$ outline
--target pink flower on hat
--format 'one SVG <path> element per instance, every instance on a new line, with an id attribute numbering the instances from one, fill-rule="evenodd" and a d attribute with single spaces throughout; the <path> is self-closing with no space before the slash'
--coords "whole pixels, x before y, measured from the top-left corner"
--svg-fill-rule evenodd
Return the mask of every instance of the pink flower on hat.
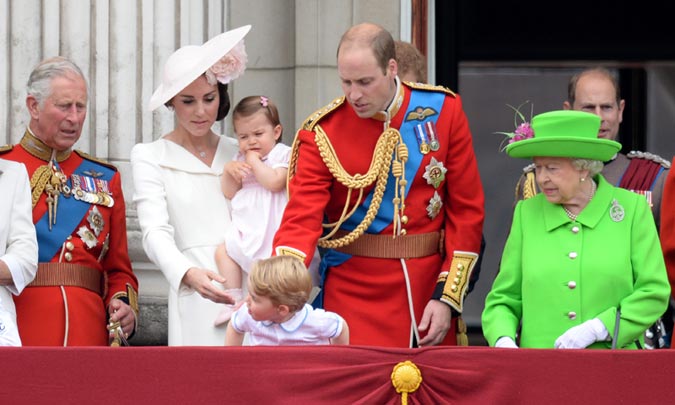
<path id="1" fill-rule="evenodd" d="M 525 139 L 529 139 L 534 137 L 534 132 L 529 122 L 524 122 L 519 125 L 513 133 L 513 137 L 510 138 L 509 143 L 511 143 Z"/>
<path id="2" fill-rule="evenodd" d="M 531 102 L 526 101 L 517 107 L 507 104 L 507 106 L 514 110 L 514 122 L 516 129 L 512 132 L 495 132 L 499 134 L 506 135 L 508 140 L 508 145 L 522 140 L 529 139 L 534 137 L 534 131 L 530 123 L 520 111 L 520 108 L 525 105 Z M 517 123 L 520 118 L 521 123 L 519 124 Z M 502 152 L 506 147 L 501 148 Z M 533 111 L 533 105 L 530 106 Z M 530 114 L 532 117 L 532 110 Z"/>
<path id="3" fill-rule="evenodd" d="M 224 56 L 208 69 L 206 73 L 208 81 L 215 84 L 215 80 L 223 84 L 226 84 L 242 75 L 245 71 L 247 60 L 247 56 L 243 40 L 241 40 Z"/>

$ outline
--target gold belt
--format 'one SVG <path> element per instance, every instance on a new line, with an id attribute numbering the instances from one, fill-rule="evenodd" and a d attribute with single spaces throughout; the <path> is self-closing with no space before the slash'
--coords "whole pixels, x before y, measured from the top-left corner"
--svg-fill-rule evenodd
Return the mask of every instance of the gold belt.
<path id="1" fill-rule="evenodd" d="M 413 234 L 408 234 L 395 237 L 389 234 L 384 235 L 374 234 L 364 234 L 359 237 L 353 242 L 347 246 L 336 248 L 337 251 L 351 255 L 376 258 L 416 258 L 434 255 L 442 252 L 442 232 L 429 232 L 431 233 Z M 335 237 L 341 237 L 348 232 L 338 231 Z"/>
<path id="2" fill-rule="evenodd" d="M 35 279 L 26 287 L 61 286 L 72 286 L 84 288 L 94 292 L 100 296 L 102 295 L 102 274 L 96 269 L 82 265 L 66 263 L 39 263 L 37 273 Z"/>

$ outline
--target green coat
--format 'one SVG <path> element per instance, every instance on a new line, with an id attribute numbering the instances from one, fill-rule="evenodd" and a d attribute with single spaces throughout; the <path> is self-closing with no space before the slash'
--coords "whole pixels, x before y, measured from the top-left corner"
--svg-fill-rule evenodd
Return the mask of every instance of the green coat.
<path id="1" fill-rule="evenodd" d="M 613 337 L 617 309 L 622 309 L 617 347 L 635 347 L 634 341 L 642 338 L 644 331 L 662 315 L 668 304 L 670 289 L 655 224 L 647 202 L 643 196 L 611 185 L 599 174 L 595 179 L 598 183 L 597 192 L 575 221 L 570 220 L 560 205 L 548 202 L 543 193 L 517 204 L 510 233 L 504 249 L 500 270 L 487 297 L 482 317 L 482 326 L 485 337 L 492 347 L 502 335 L 514 338 L 521 323 L 520 346 L 526 348 L 553 348 L 555 340 L 568 329 L 592 318 L 599 318 Z M 619 211 L 618 206 L 623 208 L 624 218 L 616 221 L 609 215 L 613 206 Z M 591 348 L 611 348 L 611 342 L 595 342 Z"/>

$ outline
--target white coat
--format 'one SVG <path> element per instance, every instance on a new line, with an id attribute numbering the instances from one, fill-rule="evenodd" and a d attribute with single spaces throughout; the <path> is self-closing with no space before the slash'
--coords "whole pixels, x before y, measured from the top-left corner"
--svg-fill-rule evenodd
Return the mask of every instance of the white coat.
<path id="1" fill-rule="evenodd" d="M 188 288 L 181 282 L 188 269 L 192 267 L 203 268 L 217 272 L 214 255 L 216 247 L 224 241 L 227 229 L 230 225 L 230 211 L 229 202 L 221 193 L 220 180 L 224 165 L 233 158 L 238 149 L 235 139 L 221 136 L 211 168 L 207 166 L 184 148 L 163 138 L 151 143 L 134 145 L 131 154 L 134 188 L 133 200 L 136 206 L 142 234 L 143 247 L 150 260 L 162 271 L 170 286 L 168 301 L 169 333 L 169 346 L 224 345 L 226 325 L 214 328 L 213 322 L 222 306 L 204 298 L 194 290 Z"/>
<path id="2" fill-rule="evenodd" d="M 23 290 L 34 278 L 37 271 L 38 251 L 35 229 L 32 220 L 32 212 L 30 186 L 26 169 L 23 164 L 6 160 L 0 159 L 0 218 L 0 260 L 6 264 L 11 275 L 12 281 L 9 285 L 0 285 L 0 346 L 20 346 L 21 343 L 16 325 L 16 317 L 15 306 L 11 294 L 19 295 Z"/>

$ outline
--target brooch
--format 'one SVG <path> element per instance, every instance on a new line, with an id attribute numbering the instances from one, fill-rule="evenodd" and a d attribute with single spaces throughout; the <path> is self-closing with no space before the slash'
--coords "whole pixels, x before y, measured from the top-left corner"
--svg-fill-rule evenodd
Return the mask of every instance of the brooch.
<path id="1" fill-rule="evenodd" d="M 609 212 L 611 219 L 615 222 L 619 222 L 623 220 L 625 215 L 625 211 L 623 207 L 620 205 L 616 199 L 613 199 L 612 204 L 612 205 Z"/>

